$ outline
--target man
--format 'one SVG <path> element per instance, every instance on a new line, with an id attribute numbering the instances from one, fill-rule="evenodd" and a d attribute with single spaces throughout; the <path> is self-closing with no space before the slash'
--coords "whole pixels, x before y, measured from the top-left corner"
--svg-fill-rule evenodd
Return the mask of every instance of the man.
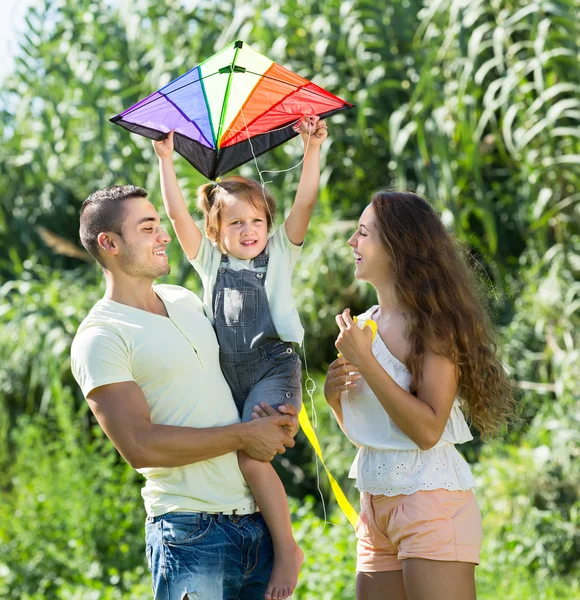
<path id="1" fill-rule="evenodd" d="M 170 272 L 166 250 L 171 238 L 161 226 L 159 214 L 148 200 L 146 190 L 133 186 L 115 186 L 93 193 L 81 207 L 80 236 L 85 249 L 102 265 L 106 281 L 106 296 L 95 305 L 79 328 L 71 349 L 73 373 L 101 427 L 123 457 L 147 479 L 142 492 L 147 513 L 146 530 L 147 555 L 156 600 L 206 599 L 263 599 L 272 566 L 273 553 L 270 536 L 238 467 L 237 450 L 242 450 L 258 460 L 267 461 L 295 444 L 289 432 L 297 430 L 295 409 L 283 406 L 280 413 L 242 424 L 219 364 L 219 349 L 212 326 L 203 313 L 202 303 L 194 294 L 179 286 L 153 285 L 153 280 Z"/>

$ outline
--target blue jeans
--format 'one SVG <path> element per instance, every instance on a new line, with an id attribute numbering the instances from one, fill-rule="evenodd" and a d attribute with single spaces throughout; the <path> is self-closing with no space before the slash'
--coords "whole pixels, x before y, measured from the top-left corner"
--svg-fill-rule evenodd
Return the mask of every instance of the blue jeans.
<path id="1" fill-rule="evenodd" d="M 269 532 L 260 513 L 245 516 L 217 515 L 202 513 L 180 513 L 176 512 L 146 519 L 146 550 L 148 566 L 151 573 L 154 600 L 263 600 L 273 563 L 273 547 Z"/>

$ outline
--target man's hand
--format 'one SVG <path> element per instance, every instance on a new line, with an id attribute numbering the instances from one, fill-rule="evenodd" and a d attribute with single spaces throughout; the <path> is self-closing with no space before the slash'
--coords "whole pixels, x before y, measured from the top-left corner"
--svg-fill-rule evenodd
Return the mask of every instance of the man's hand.
<path id="1" fill-rule="evenodd" d="M 276 409 L 264 402 L 263 402 L 258 406 L 253 407 L 252 419 L 257 419 L 280 414 L 285 414 L 297 420 L 298 410 L 294 405 L 286 404 L 279 405 L 277 409 Z M 297 421 L 294 424 L 285 428 L 292 437 L 295 437 L 299 430 L 299 425 Z"/>
<path id="2" fill-rule="evenodd" d="M 153 141 L 153 146 L 156 153 L 160 159 L 171 157 L 174 149 L 174 145 L 173 138 L 174 132 L 170 131 L 164 139 L 159 141 Z"/>
<path id="3" fill-rule="evenodd" d="M 296 444 L 286 428 L 296 425 L 296 419 L 288 415 L 279 414 L 261 419 L 255 419 L 248 423 L 243 424 L 246 428 L 244 435 L 244 445 L 243 449 L 248 455 L 257 460 L 264 462 L 268 462 L 272 460 L 276 454 L 281 454 L 285 453 L 287 447 L 292 447 Z"/>

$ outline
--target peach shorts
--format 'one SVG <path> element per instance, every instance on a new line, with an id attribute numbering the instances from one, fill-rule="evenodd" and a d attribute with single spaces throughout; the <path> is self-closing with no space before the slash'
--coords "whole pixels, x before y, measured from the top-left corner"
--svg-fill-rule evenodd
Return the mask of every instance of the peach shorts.
<path id="1" fill-rule="evenodd" d="M 443 489 L 419 491 L 409 495 L 392 496 L 361 494 L 361 510 L 356 529 L 357 544 L 357 572 L 378 572 L 402 570 L 402 560 L 409 558 L 420 558 L 441 561 L 455 561 L 479 564 L 482 535 L 481 515 L 473 491 L 454 491 Z"/>

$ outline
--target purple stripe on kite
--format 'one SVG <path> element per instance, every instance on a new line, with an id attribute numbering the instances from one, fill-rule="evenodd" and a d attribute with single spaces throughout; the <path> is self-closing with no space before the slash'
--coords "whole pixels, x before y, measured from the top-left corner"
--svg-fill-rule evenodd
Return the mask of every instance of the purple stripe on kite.
<path id="1" fill-rule="evenodd" d="M 185 75 L 170 83 L 160 90 L 164 96 L 168 97 L 178 110 L 190 120 L 198 128 L 205 139 L 211 145 L 209 139 L 213 141 L 213 137 L 210 122 L 210 117 L 201 82 L 201 75 L 199 68 L 195 68 Z"/>
<path id="2" fill-rule="evenodd" d="M 187 117 L 162 95 L 159 95 L 159 99 L 155 103 L 150 103 L 130 112 L 123 117 L 125 121 L 166 133 L 172 130 L 181 133 L 207 147 L 212 149 L 212 146 L 198 128 Z"/>
<path id="3" fill-rule="evenodd" d="M 168 102 L 193 126 L 198 133 L 197 135 L 201 135 L 205 143 L 202 145 L 206 145 L 209 148 L 214 148 L 211 142 L 204 136 L 202 131 L 199 128 L 195 122 L 190 120 L 186 114 L 173 102 L 171 98 L 163 96 L 167 102 Z M 184 130 L 180 130 L 181 133 L 184 133 Z M 201 143 L 201 139 L 196 140 Z M 198 139 L 197 138 L 192 139 Z"/>
<path id="4" fill-rule="evenodd" d="M 191 139 L 197 141 L 202 145 L 212 150 L 216 149 L 202 136 L 195 124 L 195 123 L 188 122 L 188 125 L 184 127 L 180 127 L 179 131 L 182 135 L 186 136 Z"/>
<path id="5" fill-rule="evenodd" d="M 140 101 L 136 104 L 127 109 L 118 116 L 123 117 L 128 114 L 138 109 L 143 105 L 147 103 L 154 103 L 158 99 L 163 97 L 158 92 L 154 92 L 154 93 Z"/>

